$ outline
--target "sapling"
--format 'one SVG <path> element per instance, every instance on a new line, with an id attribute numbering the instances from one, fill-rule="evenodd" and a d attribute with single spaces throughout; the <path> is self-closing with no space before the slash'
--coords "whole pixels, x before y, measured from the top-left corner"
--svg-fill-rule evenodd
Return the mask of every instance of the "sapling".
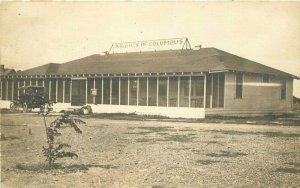
<path id="1" fill-rule="evenodd" d="M 50 107 L 46 104 L 41 108 L 40 113 L 42 116 L 43 114 L 45 130 L 47 141 L 48 146 L 47 147 L 43 147 L 43 153 L 47 158 L 48 163 L 49 167 L 53 167 L 54 164 L 57 159 L 68 157 L 72 158 L 75 157 L 77 158 L 78 156 L 77 154 L 73 152 L 65 151 L 66 148 L 72 147 L 68 144 L 64 143 L 60 143 L 56 141 L 56 138 L 62 134 L 61 129 L 68 127 L 73 129 L 76 133 L 81 134 L 82 132 L 78 126 L 80 124 L 85 124 L 85 122 L 79 119 L 74 118 L 70 117 L 70 113 L 69 112 L 65 112 L 58 118 L 55 121 L 51 122 L 49 126 L 47 126 L 46 116 L 50 113 Z"/>

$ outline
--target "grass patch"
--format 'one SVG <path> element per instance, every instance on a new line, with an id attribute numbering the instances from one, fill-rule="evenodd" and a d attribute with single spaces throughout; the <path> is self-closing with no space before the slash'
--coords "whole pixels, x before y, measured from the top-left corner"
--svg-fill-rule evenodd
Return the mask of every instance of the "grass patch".
<path id="1" fill-rule="evenodd" d="M 135 129 L 141 129 L 146 131 L 142 132 L 128 132 L 124 134 L 140 135 L 145 135 L 153 133 L 156 133 L 160 135 L 167 135 L 169 134 L 165 132 L 176 131 L 173 128 L 175 127 L 129 127 L 128 129 L 134 130 Z"/>
<path id="2" fill-rule="evenodd" d="M 168 119 L 170 118 L 166 116 L 156 115 L 139 115 L 135 113 L 128 113 L 130 114 L 122 113 L 95 113 L 89 116 L 90 117 L 94 118 L 107 119 L 124 120 L 138 120 L 155 119 Z M 83 116 L 86 117 L 88 116 Z"/>
<path id="3" fill-rule="evenodd" d="M 218 152 L 220 153 L 210 153 L 206 154 L 206 156 L 215 157 L 236 157 L 248 155 L 246 153 L 238 152 L 222 151 Z"/>
<path id="4" fill-rule="evenodd" d="M 164 132 L 160 132 L 156 134 L 163 136 L 169 135 L 169 133 Z"/>
<path id="5" fill-rule="evenodd" d="M 167 141 L 165 139 L 155 138 L 140 138 L 135 140 L 137 141 L 135 142 L 143 142 L 141 143 L 146 142 L 158 142 Z"/>
<path id="6" fill-rule="evenodd" d="M 290 162 L 291 163 L 287 163 L 290 165 L 296 167 L 300 167 L 300 163 L 296 163 Z"/>
<path id="7" fill-rule="evenodd" d="M 207 142 L 203 142 L 201 143 L 206 143 L 208 145 L 213 144 L 217 144 L 222 145 L 222 143 L 218 141 L 205 141 Z"/>
<path id="8" fill-rule="evenodd" d="M 127 132 L 123 134 L 136 135 L 145 135 L 153 133 L 154 132 L 147 131 L 145 132 Z"/>
<path id="9" fill-rule="evenodd" d="M 165 138 L 165 141 L 169 141 L 180 142 L 193 142 L 194 138 L 190 136 L 186 135 L 171 135 L 163 138 Z"/>
<path id="10" fill-rule="evenodd" d="M 291 173 L 294 174 L 300 174 L 300 169 L 290 168 L 277 168 L 276 171 L 277 172 Z"/>
<path id="11" fill-rule="evenodd" d="M 19 137 L 15 136 L 9 136 L 2 134 L 0 134 L 0 141 L 12 140 L 19 139 Z"/>
<path id="12" fill-rule="evenodd" d="M 177 142 L 193 142 L 193 139 L 195 138 L 185 135 L 171 135 L 161 138 L 142 138 L 136 139 L 136 142 L 168 142 L 172 141 Z"/>
<path id="13" fill-rule="evenodd" d="M 230 130 L 210 130 L 208 131 L 202 131 L 204 132 L 208 132 L 219 133 L 229 135 L 261 135 L 267 137 L 281 137 L 285 138 L 300 137 L 300 134 L 296 133 L 291 133 L 275 132 L 246 132 Z"/>
<path id="14" fill-rule="evenodd" d="M 167 126 L 163 127 L 135 127 L 138 129 L 142 129 L 147 130 L 151 132 L 162 132 L 171 131 L 175 131 L 174 128 L 175 127 L 170 127 Z"/>
<path id="15" fill-rule="evenodd" d="M 197 160 L 197 163 L 199 163 L 203 165 L 208 165 L 220 162 L 221 161 L 207 160 Z"/>
<path id="16" fill-rule="evenodd" d="M 153 185 L 155 186 L 151 186 L 151 188 L 165 188 L 163 186 L 157 185 Z"/>
<path id="17" fill-rule="evenodd" d="M 0 114 L 8 114 L 17 113 L 21 113 L 24 111 L 20 110 L 16 110 L 18 109 L 13 110 L 11 109 L 1 108 L 0 110 Z"/>
<path id="18" fill-rule="evenodd" d="M 75 165 L 63 166 L 59 164 L 55 164 L 51 167 L 47 166 L 49 165 L 45 163 L 40 163 L 38 164 L 33 164 L 29 165 L 17 164 L 16 167 L 17 169 L 27 171 L 42 173 L 46 171 L 55 171 L 59 170 L 66 173 L 73 173 L 79 171 L 85 171 L 89 170 L 89 168 L 93 167 L 107 169 L 115 169 L 119 168 L 118 166 L 110 165 L 111 164 L 103 165 L 90 165 L 92 164 L 84 165 L 85 164 Z"/>
<path id="19" fill-rule="evenodd" d="M 269 114 L 264 116 L 250 117 L 229 116 L 222 116 L 216 115 L 206 116 L 205 119 L 198 119 L 195 121 L 202 123 L 215 123 L 244 124 L 265 125 L 289 125 L 296 126 L 300 125 L 300 118 L 299 118 L 293 113 L 284 113 L 286 114 L 279 115 Z"/>
<path id="20" fill-rule="evenodd" d="M 18 164 L 16 166 L 16 168 L 20 170 L 30 171 L 39 172 L 50 170 L 58 169 L 62 169 L 62 166 L 58 164 L 54 164 L 51 168 L 48 164 L 44 163 L 40 163 L 36 164 L 32 164 L 30 165 Z"/>

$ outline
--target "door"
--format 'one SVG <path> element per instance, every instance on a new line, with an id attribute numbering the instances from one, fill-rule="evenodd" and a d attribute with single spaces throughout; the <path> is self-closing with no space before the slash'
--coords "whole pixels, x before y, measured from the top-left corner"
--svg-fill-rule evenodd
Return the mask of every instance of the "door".
<path id="1" fill-rule="evenodd" d="M 86 104 L 86 80 L 72 80 L 72 96 L 71 105 L 74 106 L 82 106 Z"/>

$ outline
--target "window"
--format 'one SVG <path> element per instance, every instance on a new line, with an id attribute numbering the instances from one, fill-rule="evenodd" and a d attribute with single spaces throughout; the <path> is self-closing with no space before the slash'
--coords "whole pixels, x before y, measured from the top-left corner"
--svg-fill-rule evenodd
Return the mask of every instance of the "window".
<path id="1" fill-rule="evenodd" d="M 269 83 L 269 79 L 270 80 L 268 75 L 263 75 L 262 78 L 262 82 L 265 83 Z"/>
<path id="2" fill-rule="evenodd" d="M 235 90 L 236 88 L 236 99 L 242 99 L 243 91 L 243 75 L 241 73 L 237 73 L 236 76 L 236 82 L 235 86 L 236 84 Z"/>
<path id="3" fill-rule="evenodd" d="M 285 100 L 286 98 L 286 80 L 282 80 L 281 83 L 281 100 Z"/>

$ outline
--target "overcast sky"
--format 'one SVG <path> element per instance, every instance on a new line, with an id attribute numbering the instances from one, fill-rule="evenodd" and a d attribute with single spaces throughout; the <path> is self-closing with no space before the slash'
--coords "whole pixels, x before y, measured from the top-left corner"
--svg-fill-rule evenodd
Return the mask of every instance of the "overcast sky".
<path id="1" fill-rule="evenodd" d="M 57 2 L 40 3 L 36 2 L 24 2 L 22 3 L 0 3 L 0 12 L 0 62 L 7 67 L 22 70 L 31 68 L 51 62 L 60 63 L 84 57 L 93 54 L 98 54 L 110 49 L 111 43 L 144 40 L 180 37 L 188 37 L 192 47 L 200 44 L 204 47 L 214 47 L 295 75 L 300 76 L 300 3 L 294 2 L 287 3 L 283 2 L 259 2 L 255 3 L 219 2 L 209 3 L 205 2 L 173 3 L 152 3 L 148 2 L 134 3 Z M 296 81 L 294 85 L 294 95 L 300 97 L 300 81 Z"/>

